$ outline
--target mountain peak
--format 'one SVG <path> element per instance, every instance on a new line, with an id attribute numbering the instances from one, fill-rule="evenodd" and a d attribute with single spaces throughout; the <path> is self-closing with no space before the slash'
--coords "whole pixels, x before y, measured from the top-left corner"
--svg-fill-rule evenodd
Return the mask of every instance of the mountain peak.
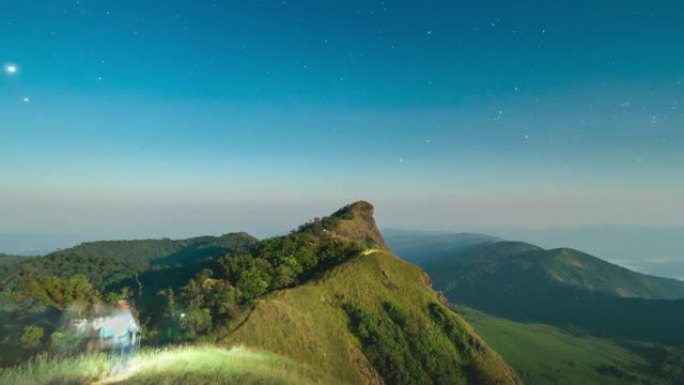
<path id="1" fill-rule="evenodd" d="M 358 220 L 374 224 L 374 206 L 370 203 L 366 201 L 360 200 L 345 206 L 333 213 L 330 217 L 342 220 Z"/>
<path id="2" fill-rule="evenodd" d="M 341 236 L 359 242 L 371 243 L 378 247 L 387 248 L 384 240 L 378 228 L 374 218 L 374 206 L 370 203 L 366 201 L 360 200 L 344 207 L 333 214 L 332 216 L 341 219 L 334 231 Z"/>
<path id="3" fill-rule="evenodd" d="M 384 240 L 376 224 L 374 217 L 374 208 L 372 204 L 366 201 L 361 200 L 345 206 L 327 217 L 316 219 L 300 228 L 299 231 L 308 231 L 316 233 L 324 232 L 356 242 L 376 247 L 387 248 Z"/>

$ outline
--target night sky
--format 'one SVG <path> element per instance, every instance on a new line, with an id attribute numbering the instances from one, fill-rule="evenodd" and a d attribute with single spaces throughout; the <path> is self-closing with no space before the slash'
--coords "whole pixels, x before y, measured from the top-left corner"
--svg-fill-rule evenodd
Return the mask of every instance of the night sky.
<path id="1" fill-rule="evenodd" d="M 463 230 L 500 226 L 542 227 L 614 224 L 684 226 L 684 3 L 677 1 L 177 1 L 115 0 L 47 1 L 2 1 L 0 13 L 0 212 L 0 232 L 60 232 L 122 236 L 176 236 L 244 230 L 267 236 L 360 198 L 374 202 L 381 226 Z"/>

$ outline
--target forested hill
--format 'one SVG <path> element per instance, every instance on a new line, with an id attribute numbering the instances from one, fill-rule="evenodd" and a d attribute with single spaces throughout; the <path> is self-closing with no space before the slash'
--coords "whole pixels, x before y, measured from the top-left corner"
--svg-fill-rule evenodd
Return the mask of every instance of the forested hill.
<path id="1" fill-rule="evenodd" d="M 423 265 L 426 270 L 433 278 L 436 286 L 448 293 L 452 290 L 458 291 L 463 298 L 464 290 L 476 292 L 489 291 L 519 291 L 520 296 L 525 294 L 525 290 L 538 291 L 546 291 L 558 287 L 572 288 L 588 294 L 596 294 L 624 298 L 661 299 L 675 299 L 684 298 L 684 282 L 673 279 L 651 276 L 635 272 L 574 249 L 564 248 L 547 250 L 527 243 L 503 241 L 478 246 L 458 251 L 438 259 L 427 262 Z"/>
<path id="2" fill-rule="evenodd" d="M 91 284 L 100 289 L 155 267 L 163 267 L 186 264 L 209 257 L 217 257 L 234 250 L 249 247 L 257 242 L 257 239 L 246 233 L 231 233 L 220 236 L 205 236 L 179 240 L 165 239 L 124 240 L 87 242 L 74 247 L 54 252 L 47 255 L 23 260 L 10 269 L 0 270 L 0 283 L 3 287 L 16 283 L 17 276 L 30 276 L 47 275 L 65 278 L 80 275 L 87 277 Z"/>
<path id="3" fill-rule="evenodd" d="M 25 257 L 21 256 L 5 254 L 4 253 L 0 253 L 0 266 L 4 266 L 13 265 L 23 261 L 28 260 L 29 257 Z"/>
<path id="4" fill-rule="evenodd" d="M 428 277 L 417 267 L 401 260 L 386 249 L 385 242 L 376 225 L 371 203 L 360 201 L 344 207 L 331 215 L 308 223 L 289 235 L 262 241 L 252 252 L 252 259 L 238 263 L 239 259 L 229 259 L 227 271 L 235 270 L 237 264 L 251 266 L 250 273 L 236 276 L 235 284 L 243 299 L 249 298 L 252 305 L 247 316 L 233 329 L 220 335 L 226 344 L 245 344 L 306 362 L 347 383 L 358 384 L 445 384 L 468 383 L 493 384 L 519 384 L 517 376 L 503 360 L 480 339 L 470 326 L 441 302 L 439 294 L 430 289 Z M 259 287 L 263 289 L 246 297 L 244 289 Z M 258 277 L 250 284 L 240 278 Z"/>
<path id="5" fill-rule="evenodd" d="M 544 323 L 588 332 L 594 335 L 623 340 L 637 340 L 684 346 L 684 335 L 680 331 L 680 326 L 684 321 L 684 282 L 637 273 L 576 250 L 565 248 L 547 250 L 534 245 L 521 242 L 500 241 L 466 248 L 420 264 L 433 279 L 434 288 L 443 292 L 450 302 L 462 304 L 502 317 L 520 321 Z"/>

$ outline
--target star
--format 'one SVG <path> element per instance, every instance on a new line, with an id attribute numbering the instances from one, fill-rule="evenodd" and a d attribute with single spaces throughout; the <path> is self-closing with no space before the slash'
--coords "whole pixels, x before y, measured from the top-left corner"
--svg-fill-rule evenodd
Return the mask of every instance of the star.
<path id="1" fill-rule="evenodd" d="M 5 67 L 5 71 L 8 75 L 12 75 L 16 74 L 19 70 L 18 66 L 15 64 L 6 64 Z"/>
<path id="2" fill-rule="evenodd" d="M 30 102 L 30 98 L 27 96 L 26 96 L 22 98 L 22 100 L 25 104 L 26 103 Z"/>

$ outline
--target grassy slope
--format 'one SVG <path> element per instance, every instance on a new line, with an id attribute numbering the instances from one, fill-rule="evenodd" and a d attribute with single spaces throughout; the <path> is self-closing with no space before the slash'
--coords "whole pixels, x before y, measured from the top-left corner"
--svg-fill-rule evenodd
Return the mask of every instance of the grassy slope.
<path id="1" fill-rule="evenodd" d="M 648 363 L 636 354 L 612 342 L 591 337 L 578 337 L 555 327 L 539 324 L 526 324 L 498 318 L 467 308 L 459 307 L 458 311 L 497 352 L 518 371 L 526 385 L 560 385 L 593 384 L 617 385 L 642 383 L 643 378 L 640 372 Z M 601 367 L 604 372 L 619 373 L 611 375 L 601 374 Z"/>
<path id="2" fill-rule="evenodd" d="M 381 250 L 359 257 L 332 270 L 323 278 L 296 288 L 274 293 L 259 302 L 243 326 L 226 338 L 228 344 L 239 343 L 275 352 L 322 369 L 333 376 L 347 382 L 368 384 L 379 383 L 377 375 L 361 352 L 348 328 L 348 318 L 341 305 L 348 304 L 378 312 L 383 301 L 392 301 L 406 307 L 412 314 L 423 317 L 426 326 L 431 324 L 427 311 L 428 304 L 438 302 L 436 293 L 429 288 L 421 270 L 400 260 L 387 251 Z M 482 383 L 493 383 L 510 384 L 515 383 L 514 374 L 497 354 L 483 344 L 484 353 L 475 357 L 476 365 L 483 378 Z M 469 326 L 454 314 L 458 322 L 476 341 L 481 342 Z"/>
<path id="3" fill-rule="evenodd" d="M 118 375 L 109 376 L 108 356 L 101 354 L 85 355 L 64 360 L 36 360 L 18 368 L 0 370 L 0 382 L 4 385 L 54 385 L 58 384 L 83 385 L 89 384 L 164 385 L 227 385 L 232 384 L 255 385 L 337 385 L 338 383 L 319 371 L 281 356 L 265 352 L 238 347 L 229 349 L 207 346 L 173 348 L 161 350 L 143 350 L 131 363 L 130 370 Z"/>

